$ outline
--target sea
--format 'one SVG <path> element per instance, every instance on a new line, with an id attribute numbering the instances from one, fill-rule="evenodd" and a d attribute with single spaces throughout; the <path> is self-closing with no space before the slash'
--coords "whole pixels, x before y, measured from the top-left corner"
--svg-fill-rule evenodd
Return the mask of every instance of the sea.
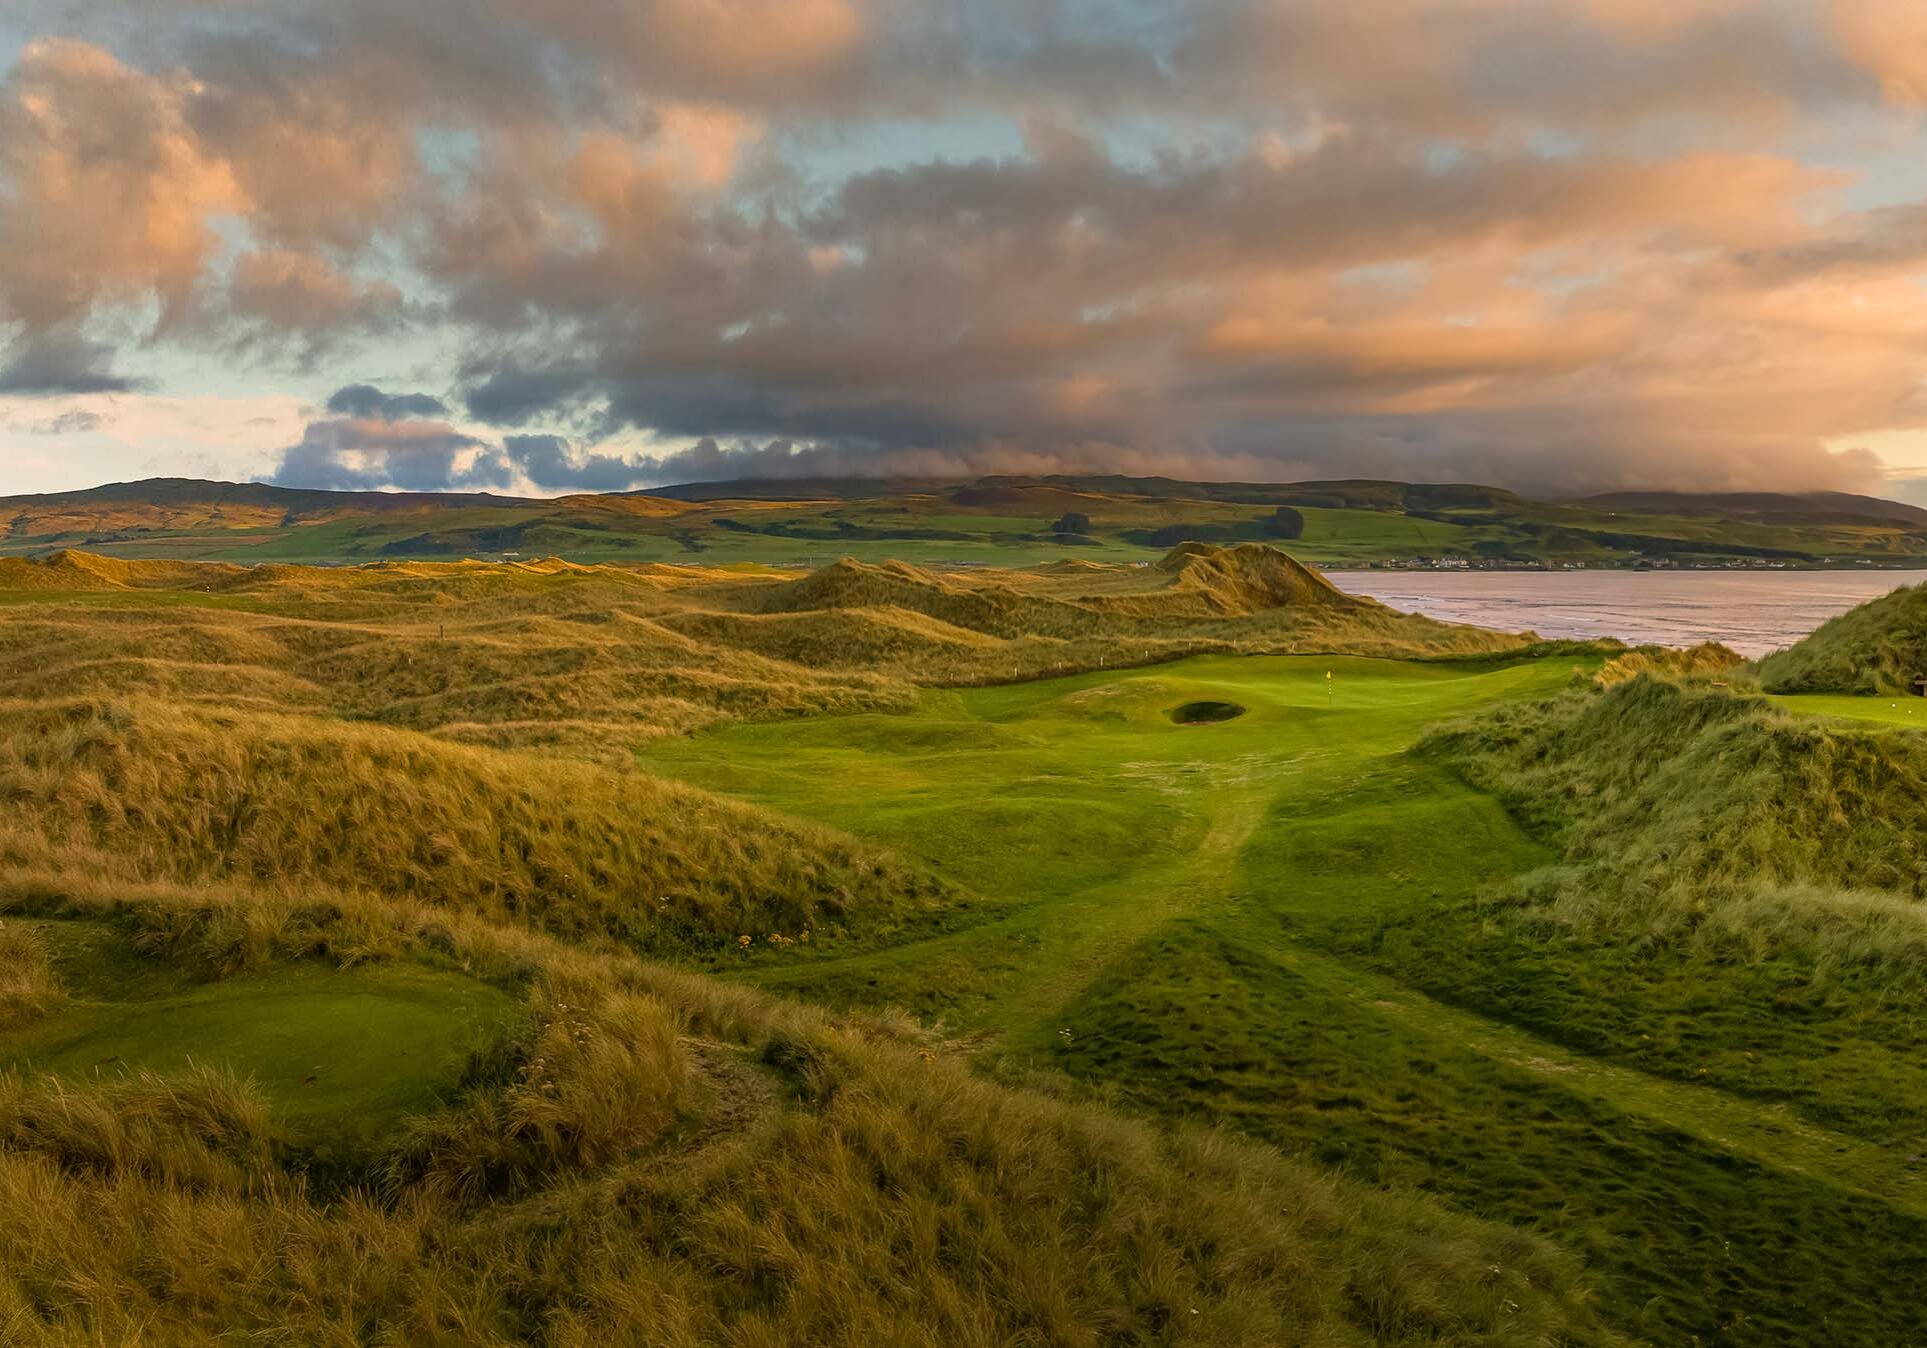
<path id="1" fill-rule="evenodd" d="M 1795 643 L 1835 615 L 1898 588 L 1927 581 L 1927 570 L 1864 569 L 1846 570 L 1465 571 L 1459 572 L 1332 570 L 1324 574 L 1342 590 L 1375 598 L 1391 607 L 1437 618 L 1507 631 L 1532 631 L 1545 638 L 1616 637 L 1630 644 L 1686 646 L 1712 639 L 1751 659 Z"/>

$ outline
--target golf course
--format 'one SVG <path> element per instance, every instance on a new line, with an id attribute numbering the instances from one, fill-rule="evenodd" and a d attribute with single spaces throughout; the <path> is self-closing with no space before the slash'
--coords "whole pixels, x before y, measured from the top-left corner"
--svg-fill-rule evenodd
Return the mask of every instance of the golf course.
<path id="1" fill-rule="evenodd" d="M 1430 724 L 1513 700 L 1548 696 L 1598 659 L 1436 663 L 1287 657 L 1192 660 L 1151 671 L 926 695 L 913 713 L 734 727 L 646 750 L 651 769 L 841 827 L 928 863 L 992 901 L 980 925 L 851 957 L 758 946 L 741 978 L 829 1004 L 908 1007 L 982 1050 L 1011 1077 L 1061 1071 L 1103 1098 L 1171 1117 L 1220 1121 L 1375 1182 L 1416 1184 L 1483 1215 L 1550 1228 L 1611 1274 L 1601 1291 L 1628 1328 L 1657 1342 L 1796 1334 L 1818 1314 L 1839 1335 L 1877 1331 L 1855 1308 L 1919 1266 L 1906 1247 L 1927 1231 L 1927 1171 L 1914 1160 L 1792 1117 L 1784 1107 L 1595 1057 L 1564 1026 L 1529 1027 L 1428 990 L 1398 959 L 1360 950 L 1359 934 L 1447 923 L 1456 934 L 1484 891 L 1555 860 L 1555 847 L 1449 771 L 1410 752 Z M 1792 1281 L 1786 1270 L 1823 1253 L 1782 1229 L 1789 1206 L 1836 1251 L 1854 1241 L 1862 1279 Z M 1169 709 L 1206 698 L 1245 707 L 1241 718 L 1215 725 L 1174 725 Z"/>
<path id="2" fill-rule="evenodd" d="M 1927 1334 L 1913 1288 L 1927 1272 L 1927 1023 L 1922 1022 L 1927 753 L 1902 690 L 1927 596 L 1900 590 L 1755 666 L 1724 650 L 1560 643 L 1433 622 L 1345 594 L 1274 548 L 1183 544 L 1147 568 L 1084 561 L 955 573 L 844 560 L 811 573 L 463 562 L 321 568 L 127 561 L 68 552 L 0 567 L 0 785 L 14 809 L 0 828 L 0 1200 L 33 1217 L 0 1237 L 0 1319 L 20 1342 L 181 1341 L 294 1324 L 314 1342 L 960 1343 L 1883 1344 Z M 192 1234 L 159 1261 L 140 1232 L 159 1220 Z"/>

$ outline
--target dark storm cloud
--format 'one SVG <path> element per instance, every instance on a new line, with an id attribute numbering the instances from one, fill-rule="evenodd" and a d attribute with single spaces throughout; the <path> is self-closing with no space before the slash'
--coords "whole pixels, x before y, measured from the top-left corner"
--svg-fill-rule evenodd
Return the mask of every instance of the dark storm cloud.
<path id="1" fill-rule="evenodd" d="M 449 409 L 442 400 L 431 395 L 418 393 L 391 395 L 370 384 L 352 384 L 338 389 L 327 399 L 326 410 L 337 415 L 364 418 L 378 418 L 391 421 L 411 417 L 447 416 Z"/>
<path id="2" fill-rule="evenodd" d="M 565 438 L 552 435 L 510 435 L 503 440 L 506 456 L 536 488 L 545 491 L 600 492 L 623 491 L 658 480 L 653 460 L 633 460 L 608 454 L 575 452 Z"/>
<path id="3" fill-rule="evenodd" d="M 472 381 L 463 395 L 468 415 L 495 426 L 520 426 L 539 416 L 556 413 L 576 402 L 592 387 L 593 373 L 580 367 L 550 368 L 527 368 L 505 360 L 489 365 L 473 364 L 467 373 Z"/>
<path id="4" fill-rule="evenodd" d="M 512 486 L 516 475 L 500 450 L 442 423 L 351 418 L 310 423 L 299 442 L 283 450 L 275 471 L 261 479 L 281 486 L 346 490 L 397 489 L 413 491 L 502 488 Z"/>
<path id="5" fill-rule="evenodd" d="M 113 352 L 109 346 L 61 333 L 43 333 L 16 343 L 0 364 L 0 395 L 53 396 L 76 394 L 129 392 L 141 386 L 139 382 L 111 371 Z"/>

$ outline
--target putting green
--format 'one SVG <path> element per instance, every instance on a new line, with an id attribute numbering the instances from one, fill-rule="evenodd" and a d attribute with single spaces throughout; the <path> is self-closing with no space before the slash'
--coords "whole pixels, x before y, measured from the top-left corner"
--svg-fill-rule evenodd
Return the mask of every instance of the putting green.
<path id="1" fill-rule="evenodd" d="M 136 1070 L 177 1071 L 194 1064 L 225 1066 L 256 1083 L 271 1101 L 291 1140 L 330 1160 L 365 1153 L 407 1114 L 431 1109 L 457 1082 L 471 1053 L 499 1039 L 521 1016 L 520 1004 L 496 988 L 459 974 L 404 963 L 339 971 L 320 965 L 283 966 L 265 973 L 208 983 L 194 981 L 167 965 L 132 954 L 120 933 L 95 922 L 36 922 L 70 994 L 43 1020 L 0 1038 L 0 1064 L 77 1081 Z"/>

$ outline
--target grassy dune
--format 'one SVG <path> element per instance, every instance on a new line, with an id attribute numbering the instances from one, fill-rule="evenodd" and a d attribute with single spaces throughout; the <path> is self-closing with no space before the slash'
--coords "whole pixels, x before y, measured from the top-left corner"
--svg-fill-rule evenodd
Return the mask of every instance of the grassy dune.
<path id="1" fill-rule="evenodd" d="M 1577 691 L 1436 734 L 1426 750 L 1509 802 L 1561 849 L 1561 862 L 1425 920 L 1355 925 L 1343 941 L 1439 995 L 1478 1005 L 1572 1046 L 1674 1078 L 1752 1096 L 1824 1127 L 1910 1151 L 1927 1129 L 1927 1074 L 1919 1066 L 1927 1040 L 1916 1012 L 1927 940 L 1921 798 L 1927 741 L 1907 730 L 1861 727 L 1795 714 L 1745 691 L 1640 678 L 1605 692 Z"/>
<path id="2" fill-rule="evenodd" d="M 1524 640 L 1407 615 L 1338 592 L 1282 554 L 1256 545 L 1220 550 L 1189 546 L 1150 567 L 1099 566 L 937 574 L 912 567 L 838 563 L 806 576 L 675 567 L 391 563 L 345 568 L 131 562 L 67 552 L 36 561 L 0 557 L 0 598 L 12 605 L 0 630 L 0 685 L 15 698 L 154 691 L 179 699 L 380 722 L 500 747 L 559 744 L 594 753 L 615 743 L 737 720 L 908 707 L 918 685 L 995 683 L 1081 669 L 1152 663 L 1202 651 L 1341 651 L 1382 655 L 1472 654 L 1519 648 Z"/>
<path id="3" fill-rule="evenodd" d="M 1758 673 L 1761 686 L 1771 693 L 1796 694 L 1911 695 L 1913 681 L 1927 675 L 1927 586 L 1905 587 L 1840 615 L 1791 648 L 1770 655 L 1759 663 Z"/>
<path id="4" fill-rule="evenodd" d="M 238 880 L 292 891 L 356 888 L 578 936 L 609 936 L 648 950 L 723 948 L 744 932 L 790 934 L 893 922 L 960 896 L 940 881 L 843 837 L 636 773 L 567 760 L 454 745 L 413 732 L 285 715 L 184 707 L 151 698 L 0 703 L 0 788 L 17 812 L 0 830 L 0 865 L 58 871 L 105 861 L 114 875 L 133 880 Z"/>

